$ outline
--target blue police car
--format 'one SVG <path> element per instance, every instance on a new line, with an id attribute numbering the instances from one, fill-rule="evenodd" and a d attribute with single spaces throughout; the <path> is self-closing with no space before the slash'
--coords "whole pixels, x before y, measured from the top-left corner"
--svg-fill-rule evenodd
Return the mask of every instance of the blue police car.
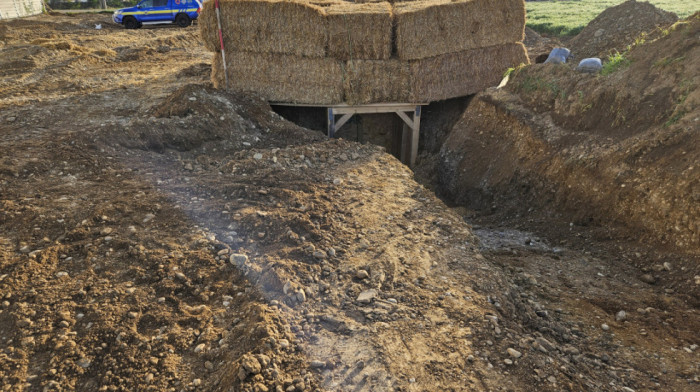
<path id="1" fill-rule="evenodd" d="M 142 0 L 134 7 L 120 9 L 114 12 L 112 19 L 116 24 L 123 24 L 125 28 L 130 29 L 140 28 L 144 25 L 155 24 L 170 24 L 174 23 L 181 27 L 187 27 L 191 25 L 192 21 L 198 17 L 201 10 L 202 5 L 199 0 Z"/>

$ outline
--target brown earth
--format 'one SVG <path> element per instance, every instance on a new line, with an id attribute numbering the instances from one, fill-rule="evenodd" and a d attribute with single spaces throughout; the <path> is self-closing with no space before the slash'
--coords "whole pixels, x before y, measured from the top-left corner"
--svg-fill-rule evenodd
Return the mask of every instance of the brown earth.
<path id="1" fill-rule="evenodd" d="M 531 64 L 542 63 L 547 59 L 549 54 L 553 48 L 563 46 L 561 42 L 557 38 L 545 37 L 541 35 L 533 29 L 526 27 L 523 43 L 526 47 L 528 54 L 529 60 Z"/>
<path id="2" fill-rule="evenodd" d="M 700 169 L 699 94 L 700 73 L 695 65 L 700 59 L 697 37 L 700 32 L 700 15 L 696 14 L 641 44 L 634 45 L 620 68 L 604 76 L 577 73 L 570 65 L 534 65 L 515 70 L 505 88 L 489 90 L 474 97 L 469 106 L 446 140 L 440 153 L 435 188 L 447 199 L 470 208 L 471 218 L 489 228 L 507 226 L 531 230 L 560 246 L 579 247 L 594 258 L 600 281 L 586 283 L 571 276 L 591 276 L 594 270 L 583 270 L 592 259 L 584 255 L 578 263 L 569 261 L 564 267 L 556 257 L 547 263 L 540 255 L 532 258 L 518 254 L 495 259 L 508 267 L 543 277 L 548 273 L 561 277 L 569 290 L 557 294 L 558 299 L 581 307 L 571 314 L 588 319 L 598 311 L 614 316 L 624 302 L 643 313 L 644 304 L 657 301 L 660 297 L 648 296 L 644 286 L 658 293 L 671 294 L 685 303 L 686 311 L 695 314 L 700 300 Z M 628 280 L 627 286 L 595 293 L 589 289 L 604 282 L 610 273 L 601 271 L 612 265 L 626 270 L 613 273 Z M 644 345 L 650 328 L 666 328 L 663 323 L 641 325 L 620 335 L 634 345 Z M 697 315 L 681 322 L 697 323 Z M 507 230 L 502 235 L 509 241 Z"/>
<path id="3" fill-rule="evenodd" d="M 659 247 L 591 238 L 598 231 L 577 225 L 551 237 L 528 232 L 529 217 L 488 222 L 494 215 L 477 216 L 481 226 L 475 229 L 464 221 L 464 209 L 450 209 L 430 191 L 413 180 L 413 173 L 379 147 L 332 139 L 285 121 L 258 98 L 214 90 L 208 84 L 210 60 L 194 29 L 157 28 L 128 31 L 109 24 L 106 16 L 39 16 L 0 24 L 3 73 L 0 83 L 0 390 L 304 391 L 597 390 L 695 390 L 698 384 L 697 303 L 669 289 L 666 280 L 687 272 L 687 258 Z M 663 258 L 657 286 L 640 282 L 634 266 L 614 257 L 631 253 L 644 263 Z M 567 218 L 542 214 L 536 223 L 555 227 Z M 614 320 L 619 310 L 627 311 L 625 319 Z"/>
<path id="4" fill-rule="evenodd" d="M 577 35 L 566 43 L 578 60 L 589 57 L 598 57 L 603 59 L 616 52 L 624 52 L 628 46 L 638 40 L 645 40 L 645 35 L 662 26 L 667 26 L 679 20 L 676 14 L 658 8 L 647 2 L 638 2 L 634 0 L 629 0 L 623 3 L 605 10 L 595 18 Z"/>
<path id="5" fill-rule="evenodd" d="M 697 254 L 700 247 L 700 175 L 700 134 L 697 126 L 700 76 L 696 63 L 700 60 L 700 48 L 697 44 L 697 36 L 700 32 L 700 13 L 685 21 L 675 25 L 667 35 L 633 48 L 619 70 L 603 76 L 575 72 L 567 65 L 536 65 L 516 71 L 506 88 L 485 93 L 476 99 L 457 126 L 462 132 L 453 130 L 445 155 L 468 156 L 464 161 L 446 156 L 445 187 L 458 199 L 465 186 L 459 180 L 464 177 L 470 186 L 465 189 L 475 189 L 488 170 L 490 187 L 507 182 L 516 174 L 537 173 L 533 181 L 549 182 L 556 188 L 551 196 L 579 214 L 573 218 L 579 221 L 615 221 L 628 226 L 635 234 L 643 233 L 662 243 Z M 506 114 L 495 120 L 512 121 L 511 127 L 496 129 L 514 142 L 508 144 L 496 138 L 503 151 L 510 148 L 509 159 L 485 160 L 468 153 L 483 141 L 471 139 L 474 130 L 489 138 L 496 137 L 482 123 L 493 113 Z M 470 173 L 451 175 L 462 168 L 470 168 Z M 543 184 L 531 184 L 536 187 L 547 187 Z"/>

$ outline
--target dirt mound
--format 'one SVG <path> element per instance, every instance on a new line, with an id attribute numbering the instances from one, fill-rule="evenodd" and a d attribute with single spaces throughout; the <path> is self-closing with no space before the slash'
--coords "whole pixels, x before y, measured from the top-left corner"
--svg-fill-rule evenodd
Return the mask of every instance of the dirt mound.
<path id="1" fill-rule="evenodd" d="M 597 57 L 604 58 L 616 51 L 623 52 L 631 44 L 644 33 L 649 33 L 658 27 L 671 25 L 679 19 L 674 13 L 662 10 L 647 2 L 638 2 L 634 0 L 630 0 L 619 5 L 607 9 L 590 22 L 579 34 L 570 40 L 567 44 L 576 58 L 581 59 L 588 57 Z"/>
<path id="2" fill-rule="evenodd" d="M 258 143 L 263 139 L 267 145 L 285 146 L 300 143 L 309 143 L 322 139 L 323 135 L 319 133 L 312 133 L 278 117 L 270 117 L 271 109 L 266 102 L 257 97 L 236 95 L 197 85 L 185 85 L 157 105 L 149 109 L 148 116 L 138 117 L 124 123 L 107 124 L 96 134 L 92 134 L 88 137 L 110 145 L 162 152 L 168 149 L 187 151 L 195 149 L 206 143 L 219 143 L 219 149 L 236 149 Z M 179 127 L 172 127 L 172 120 L 178 120 Z M 239 131 L 246 128 L 246 132 Z"/>
<path id="3" fill-rule="evenodd" d="M 544 62 L 553 48 L 563 45 L 556 38 L 547 38 L 542 36 L 534 30 L 526 26 L 525 31 L 525 37 L 523 43 L 526 47 L 529 59 L 531 64 L 540 63 Z"/>
<path id="4" fill-rule="evenodd" d="M 700 181 L 700 148 L 700 135 L 697 131 L 700 74 L 696 65 L 700 59 L 700 50 L 696 38 L 700 31 L 700 13 L 678 23 L 659 39 L 635 46 L 619 69 L 606 76 L 595 76 L 576 73 L 566 66 L 534 65 L 516 72 L 505 90 L 487 92 L 476 98 L 443 147 L 443 185 L 446 193 L 457 200 L 489 209 L 495 194 L 526 197 L 536 205 L 558 205 L 574 216 L 573 222 L 580 224 L 606 224 L 612 222 L 624 225 L 636 236 L 643 232 L 645 237 L 696 254 L 700 249 Z M 683 275 L 680 284 L 697 295 L 698 286 Z M 692 270 L 698 272 L 697 264 Z"/>

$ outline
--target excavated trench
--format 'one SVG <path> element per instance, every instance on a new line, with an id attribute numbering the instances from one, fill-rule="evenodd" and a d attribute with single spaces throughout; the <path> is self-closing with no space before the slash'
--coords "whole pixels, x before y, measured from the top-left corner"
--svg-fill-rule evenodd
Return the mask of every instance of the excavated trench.
<path id="1" fill-rule="evenodd" d="M 694 331 L 700 327 L 697 311 L 700 304 L 700 263 L 698 259 L 698 167 L 698 135 L 693 120 L 697 115 L 692 86 L 698 75 L 691 64 L 698 51 L 689 38 L 697 28 L 697 18 L 691 18 L 664 36 L 651 38 L 648 45 L 630 53 L 632 66 L 606 78 L 577 74 L 569 67 L 540 65 L 517 71 L 505 89 L 492 89 L 465 100 L 433 104 L 424 113 L 418 165 L 414 168 L 415 177 L 470 223 L 479 239 L 479 252 L 502 269 L 516 286 L 512 291 L 526 298 L 538 318 L 556 316 L 558 330 L 574 339 L 555 338 L 579 349 L 587 346 L 596 366 L 616 373 L 621 363 L 635 371 L 625 376 L 641 389 L 693 390 L 697 385 L 698 373 Z M 395 152 L 385 137 L 395 126 L 373 124 L 362 132 L 379 135 L 364 138 Z M 511 314 L 525 326 L 532 322 L 517 311 Z M 581 370 L 581 360 L 571 357 L 569 365 Z M 635 115 L 640 106 L 655 108 Z M 678 60 L 659 63 L 658 57 Z M 623 386 L 625 377 L 611 382 Z"/>
<path id="2" fill-rule="evenodd" d="M 0 286 L 4 295 L 0 316 L 0 380 L 11 389 L 67 390 L 123 389 L 182 390 L 242 391 L 389 390 L 665 390 L 692 391 L 698 386 L 697 308 L 686 280 L 695 273 L 688 255 L 628 239 L 600 221 L 576 220 L 556 203 L 534 204 L 542 192 L 522 200 L 522 177 L 502 176 L 511 187 L 475 188 L 497 196 L 479 205 L 464 200 L 450 209 L 432 190 L 445 195 L 443 153 L 455 134 L 479 143 L 467 151 L 476 162 L 513 161 L 515 155 L 493 148 L 477 135 L 518 147 L 503 130 L 513 129 L 501 112 L 489 117 L 479 98 L 448 101 L 425 109 L 421 159 L 415 174 L 376 146 L 326 138 L 283 120 L 258 98 L 210 89 L 204 82 L 209 71 L 186 31 L 152 30 L 145 41 L 123 31 L 93 31 L 96 41 L 82 40 L 95 16 L 80 16 L 59 25 L 76 31 L 61 38 L 84 45 L 37 58 L 31 70 L 47 77 L 14 79 L 4 99 L 1 170 Z M 57 27 L 48 20 L 14 24 L 10 33 L 50 35 Z M 118 57 L 115 40 L 143 46 L 137 57 Z M 358 124 L 361 141 L 388 138 L 366 137 L 371 119 Z M 56 65 L 57 55 L 69 66 L 77 55 L 82 70 Z M 459 128 L 465 119 L 483 122 L 483 126 Z M 425 178 L 430 187 L 417 184 L 412 178 Z M 8 41 L 8 50 L 25 40 Z M 76 91 L 61 88 L 70 80 Z M 119 88 L 110 85 L 110 78 L 118 78 Z M 162 63 L 173 69 L 161 74 Z"/>

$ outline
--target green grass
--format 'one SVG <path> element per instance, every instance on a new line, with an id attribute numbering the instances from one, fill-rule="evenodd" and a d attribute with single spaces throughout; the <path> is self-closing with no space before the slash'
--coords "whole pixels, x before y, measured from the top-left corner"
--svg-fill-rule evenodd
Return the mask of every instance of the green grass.
<path id="1" fill-rule="evenodd" d="M 629 66 L 630 62 L 627 57 L 627 51 L 623 52 L 624 53 L 617 52 L 613 55 L 609 57 L 607 62 L 604 64 L 600 74 L 602 76 L 608 75 L 622 68 Z"/>
<path id="2" fill-rule="evenodd" d="M 536 1 L 526 2 L 527 16 L 527 26 L 541 33 L 558 36 L 572 36 L 578 34 L 590 21 L 607 8 L 623 3 L 625 0 L 551 0 L 549 1 Z M 684 18 L 700 10 L 700 0 L 648 0 L 658 8 L 677 13 L 680 18 Z"/>
<path id="3" fill-rule="evenodd" d="M 566 93 L 555 81 L 545 80 L 539 77 L 535 77 L 528 75 L 523 80 L 519 82 L 519 86 L 521 90 L 527 93 L 532 93 L 537 91 L 548 92 L 552 94 L 555 98 L 560 97 L 563 99 L 566 98 Z"/>

